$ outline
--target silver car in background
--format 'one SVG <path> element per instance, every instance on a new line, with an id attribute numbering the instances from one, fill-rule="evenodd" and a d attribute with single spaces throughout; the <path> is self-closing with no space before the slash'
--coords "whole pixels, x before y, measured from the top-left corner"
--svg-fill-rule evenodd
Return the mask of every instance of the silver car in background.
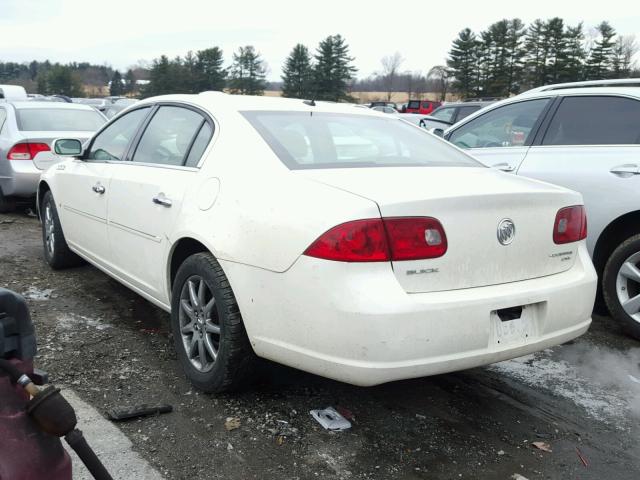
<path id="1" fill-rule="evenodd" d="M 588 233 L 587 244 L 600 278 L 600 289 L 610 313 L 635 337 L 640 339 L 640 79 L 623 79 L 562 84 L 540 87 L 487 107 L 467 117 L 444 132 L 444 138 L 471 154 L 486 165 L 505 171 L 559 185 L 582 193 L 588 216 Z"/>
<path id="2" fill-rule="evenodd" d="M 16 201 L 24 200 L 31 201 L 35 196 L 41 172 L 58 162 L 59 158 L 51 151 L 51 144 L 56 138 L 69 137 L 88 139 L 106 122 L 105 116 L 90 106 L 68 103 L 25 101 L 0 101 L 0 212 L 7 212 L 14 208 Z"/>

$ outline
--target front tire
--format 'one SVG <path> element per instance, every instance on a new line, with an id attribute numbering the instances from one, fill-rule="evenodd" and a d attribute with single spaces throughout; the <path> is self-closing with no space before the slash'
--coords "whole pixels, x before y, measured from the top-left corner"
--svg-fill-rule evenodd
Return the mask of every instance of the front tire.
<path id="1" fill-rule="evenodd" d="M 187 377 L 196 388 L 209 393 L 216 393 L 238 389 L 245 385 L 250 378 L 257 358 L 252 350 L 233 291 L 220 265 L 210 253 L 197 253 L 187 258 L 178 269 L 172 290 L 171 321 L 175 347 L 178 359 Z"/>
<path id="2" fill-rule="evenodd" d="M 604 271 L 602 285 L 604 299 L 613 318 L 619 322 L 630 335 L 640 340 L 640 234 L 628 238 L 616 248 L 607 261 Z"/>
<path id="3" fill-rule="evenodd" d="M 52 269 L 61 269 L 80 265 L 84 262 L 80 257 L 70 250 L 66 242 L 57 211 L 54 199 L 51 192 L 47 191 L 44 195 L 41 208 L 41 219 L 44 253 L 45 259 Z"/>

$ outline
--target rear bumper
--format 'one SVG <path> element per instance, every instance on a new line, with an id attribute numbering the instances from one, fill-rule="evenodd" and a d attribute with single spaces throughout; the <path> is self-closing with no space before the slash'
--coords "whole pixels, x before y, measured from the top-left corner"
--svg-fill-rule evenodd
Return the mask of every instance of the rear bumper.
<path id="1" fill-rule="evenodd" d="M 35 195 L 42 170 L 38 169 L 35 165 L 32 160 L 12 160 L 7 162 L 8 166 L 4 175 L 0 179 L 0 186 L 4 195 L 9 196 L 30 197 Z"/>
<path id="2" fill-rule="evenodd" d="M 352 384 L 368 386 L 395 380 L 432 375 L 484 365 L 524 355 L 565 342 L 582 334 L 588 329 L 596 290 L 597 278 L 584 244 L 581 244 L 573 268 L 562 273 L 535 279 L 492 286 L 421 294 L 408 294 L 402 290 L 388 264 L 351 264 L 324 261 L 302 256 L 286 273 L 274 273 L 238 264 L 221 261 L 234 289 L 252 345 L 258 355 L 293 367 Z M 527 338 L 497 342 L 494 310 L 531 304 L 531 327 Z"/>

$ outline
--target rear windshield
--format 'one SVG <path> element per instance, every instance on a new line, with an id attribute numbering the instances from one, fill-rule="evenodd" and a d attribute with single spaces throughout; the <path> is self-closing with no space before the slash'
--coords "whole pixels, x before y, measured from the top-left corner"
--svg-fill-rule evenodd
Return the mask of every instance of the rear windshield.
<path id="1" fill-rule="evenodd" d="M 365 115 L 324 113 L 251 111 L 242 113 L 269 145 L 284 164 L 291 169 L 347 168 L 360 167 L 437 166 L 482 166 L 477 162 L 448 144 L 425 131 L 393 117 L 383 118 Z"/>
<path id="2" fill-rule="evenodd" d="M 26 108 L 24 109 L 17 109 L 17 118 L 20 131 L 97 131 L 107 120 L 95 110 L 51 108 Z"/>
<path id="3" fill-rule="evenodd" d="M 412 109 L 416 109 L 420 108 L 420 101 L 409 101 L 407 107 L 408 108 Z"/>

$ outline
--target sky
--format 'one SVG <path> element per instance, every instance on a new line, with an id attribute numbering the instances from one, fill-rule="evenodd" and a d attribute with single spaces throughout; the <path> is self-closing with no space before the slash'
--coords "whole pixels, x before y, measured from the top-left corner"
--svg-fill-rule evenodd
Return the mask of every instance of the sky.
<path id="1" fill-rule="evenodd" d="M 636 0 L 610 0 L 606 2 L 565 0 L 500 1 L 496 0 L 468 1 L 395 0 L 382 2 L 373 0 L 323 0 L 316 2 L 301 0 L 238 0 L 234 1 L 198 0 L 0 0 L 0 61 L 50 60 L 56 62 L 85 61 L 108 65 L 123 70 L 141 60 L 151 61 L 162 54 L 172 57 L 216 45 L 223 48 L 227 65 L 238 46 L 254 45 L 269 66 L 268 80 L 279 80 L 282 64 L 295 44 L 301 42 L 314 51 L 319 41 L 329 35 L 340 33 L 345 37 L 361 78 L 381 70 L 381 57 L 400 52 L 404 59 L 402 70 L 427 72 L 432 65 L 443 64 L 456 34 L 466 26 L 477 32 L 499 19 L 518 17 L 527 23 L 537 18 L 561 17 L 571 25 L 582 21 L 587 29 L 607 19 L 621 35 L 636 35 L 640 43 L 640 2 Z"/>

